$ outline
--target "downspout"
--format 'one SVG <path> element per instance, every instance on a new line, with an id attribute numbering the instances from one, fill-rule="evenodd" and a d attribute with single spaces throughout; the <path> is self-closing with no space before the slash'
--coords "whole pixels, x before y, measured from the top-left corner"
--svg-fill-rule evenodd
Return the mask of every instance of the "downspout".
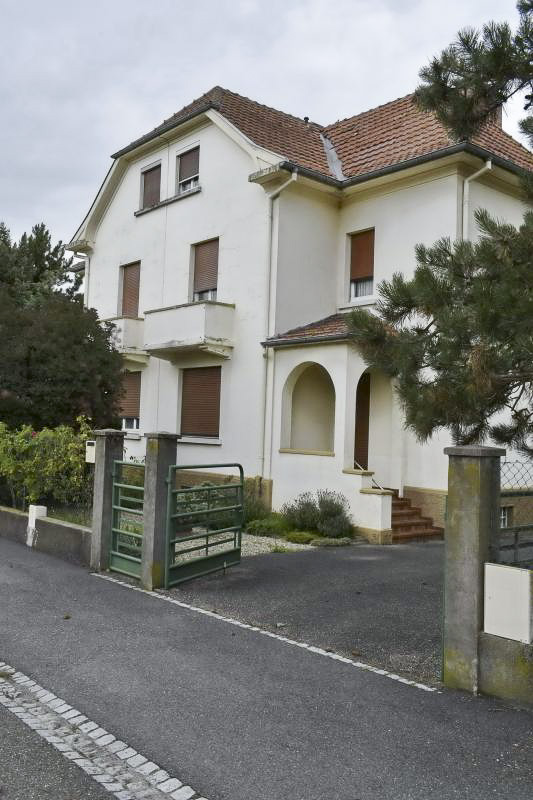
<path id="1" fill-rule="evenodd" d="M 492 170 L 492 162 L 489 158 L 482 168 L 463 180 L 462 216 L 460 238 L 466 241 L 469 237 L 470 187 L 471 182 L 479 177 L 487 171 Z"/>
<path id="2" fill-rule="evenodd" d="M 267 300 L 265 333 L 264 340 L 268 339 L 273 332 L 274 313 L 274 297 L 273 262 L 274 248 L 273 244 L 274 212 L 274 201 L 286 187 L 298 179 L 298 170 L 294 169 L 289 179 L 271 192 L 267 193 L 268 205 L 268 211 L 267 278 L 266 282 Z M 260 449 L 260 477 L 270 477 L 270 466 L 265 476 L 266 447 L 267 439 L 267 407 L 269 383 L 269 374 L 273 368 L 273 354 L 270 348 L 266 348 L 264 354 L 264 360 L 262 402 L 262 425 Z"/>

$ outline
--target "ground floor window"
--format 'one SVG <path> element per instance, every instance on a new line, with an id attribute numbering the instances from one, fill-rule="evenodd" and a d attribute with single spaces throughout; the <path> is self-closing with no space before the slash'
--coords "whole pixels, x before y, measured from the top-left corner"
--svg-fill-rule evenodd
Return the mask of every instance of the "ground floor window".
<path id="1" fill-rule="evenodd" d="M 500 528 L 507 528 L 512 526 L 512 518 L 513 506 L 502 506 L 500 509 Z"/>
<path id="2" fill-rule="evenodd" d="M 215 367 L 187 368 L 182 371 L 181 412 L 181 436 L 218 437 L 220 425 L 220 402 L 221 366 Z"/>
<path id="3" fill-rule="evenodd" d="M 140 404 L 141 382 L 141 371 L 131 372 L 128 371 L 123 373 L 120 412 L 122 419 L 122 428 L 125 430 L 138 430 L 140 425 Z"/>

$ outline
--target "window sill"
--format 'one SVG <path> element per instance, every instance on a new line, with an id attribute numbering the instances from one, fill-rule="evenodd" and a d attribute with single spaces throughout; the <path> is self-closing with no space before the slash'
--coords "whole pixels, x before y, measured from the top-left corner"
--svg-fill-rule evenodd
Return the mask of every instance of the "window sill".
<path id="1" fill-rule="evenodd" d="M 179 441 L 179 444 L 207 445 L 216 446 L 221 446 L 222 442 L 219 438 L 213 437 L 204 437 L 182 436 Z"/>
<path id="2" fill-rule="evenodd" d="M 135 440 L 137 441 L 142 439 L 143 438 L 143 434 L 139 431 L 138 430 L 134 431 L 126 430 L 122 429 L 125 434 L 125 439 L 131 440 Z"/>
<path id="3" fill-rule="evenodd" d="M 368 295 L 355 299 L 351 301 L 347 304 L 340 307 L 340 310 L 348 310 L 357 307 L 361 306 L 374 305 L 378 301 L 378 297 L 374 295 Z"/>
<path id="4" fill-rule="evenodd" d="M 335 453 L 331 451 L 312 450 L 308 450 L 288 448 L 280 448 L 278 452 L 285 454 L 296 454 L 317 456 L 321 456 L 334 457 Z"/>
<path id="5" fill-rule="evenodd" d="M 156 204 L 147 208 L 140 209 L 134 212 L 135 217 L 141 216 L 155 210 L 186 198 L 201 192 L 201 185 L 188 191 L 163 200 Z"/>

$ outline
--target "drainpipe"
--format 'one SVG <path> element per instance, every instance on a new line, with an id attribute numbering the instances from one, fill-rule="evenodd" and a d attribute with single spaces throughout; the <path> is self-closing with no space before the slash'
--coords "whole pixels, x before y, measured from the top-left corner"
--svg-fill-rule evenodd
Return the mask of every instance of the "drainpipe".
<path id="1" fill-rule="evenodd" d="M 492 169 L 492 161 L 489 159 L 480 169 L 468 177 L 464 179 L 463 186 L 462 214 L 461 231 L 460 238 L 466 240 L 469 238 L 469 212 L 470 190 L 470 183 L 479 177 L 487 171 Z"/>
<path id="2" fill-rule="evenodd" d="M 273 332 L 274 312 L 275 286 L 277 275 L 273 275 L 273 264 L 274 248 L 273 244 L 274 224 L 274 200 L 278 198 L 283 190 L 298 178 L 298 172 L 295 168 L 289 179 L 271 192 L 267 193 L 268 203 L 268 235 L 267 258 L 267 279 L 266 283 L 267 293 L 267 300 L 265 334 L 264 339 L 268 339 Z M 260 457 L 261 467 L 260 471 L 261 477 L 270 477 L 270 460 L 268 466 L 267 475 L 265 475 L 265 469 L 267 442 L 267 403 L 269 391 L 269 383 L 272 384 L 273 360 L 273 355 L 270 348 L 266 348 L 264 354 L 263 386 L 262 399 L 262 418 L 263 422 L 261 434 Z"/>

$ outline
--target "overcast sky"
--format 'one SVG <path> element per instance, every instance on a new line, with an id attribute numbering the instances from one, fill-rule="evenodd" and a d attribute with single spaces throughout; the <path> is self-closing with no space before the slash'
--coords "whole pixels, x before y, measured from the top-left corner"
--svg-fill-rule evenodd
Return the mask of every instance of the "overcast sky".
<path id="1" fill-rule="evenodd" d="M 150 129 L 216 84 L 293 114 L 327 124 L 406 94 L 415 88 L 419 69 L 451 41 L 460 27 L 477 26 L 490 19 L 516 21 L 515 0 L 289 0 L 142 0 L 0 0 L 2 27 L 0 31 L 0 138 L 3 146 L 0 167 L 0 215 L 16 237 L 37 222 L 45 221 L 54 237 L 69 241 L 87 210 L 110 164 L 109 154 Z M 521 105 L 515 102 L 504 117 L 504 127 L 515 136 Z"/>

